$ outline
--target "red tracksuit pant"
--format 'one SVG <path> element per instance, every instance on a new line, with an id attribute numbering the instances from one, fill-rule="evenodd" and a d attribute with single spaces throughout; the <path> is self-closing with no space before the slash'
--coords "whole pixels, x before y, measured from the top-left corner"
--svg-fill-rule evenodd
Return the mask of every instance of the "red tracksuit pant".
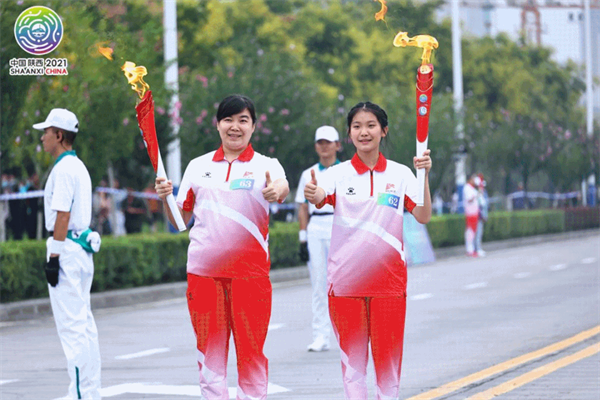
<path id="1" fill-rule="evenodd" d="M 330 315 L 336 337 L 341 350 L 341 361 L 345 395 L 346 400 L 361 400 L 369 398 L 366 381 L 368 358 L 368 346 L 370 340 L 376 376 L 377 392 L 377 400 L 394 400 L 398 398 L 403 346 L 406 305 L 406 296 L 380 298 L 368 297 L 336 297 L 329 294 L 329 305 Z"/>
<path id="2" fill-rule="evenodd" d="M 267 333 L 271 310 L 272 289 L 269 277 L 243 278 L 212 278 L 188 274 L 187 300 L 192 324 L 197 338 L 198 360 L 201 390 L 204 397 L 209 400 L 228 400 L 227 373 L 227 361 L 230 335 L 233 331 L 237 360 L 238 376 L 237 399 L 266 399 L 268 380 L 268 361 L 263 352 L 263 348 Z"/>

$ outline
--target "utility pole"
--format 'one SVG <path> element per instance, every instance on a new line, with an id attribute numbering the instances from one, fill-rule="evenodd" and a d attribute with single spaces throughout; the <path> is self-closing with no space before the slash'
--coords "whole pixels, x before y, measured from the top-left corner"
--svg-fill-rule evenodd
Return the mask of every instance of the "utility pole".
<path id="1" fill-rule="evenodd" d="M 466 182 L 466 173 L 465 169 L 466 161 L 466 149 L 463 147 L 464 135 L 463 89 L 462 62 L 461 42 L 460 19 L 459 0 L 452 0 L 452 33 L 453 87 L 454 109 L 457 120 L 456 129 L 456 137 L 460 145 L 455 154 L 455 183 L 458 196 L 458 208 L 457 212 L 463 212 L 464 209 L 462 204 L 463 196 L 463 188 Z"/>
<path id="2" fill-rule="evenodd" d="M 166 65 L 165 78 L 166 88 L 173 93 L 171 98 L 169 111 L 172 131 L 175 138 L 168 146 L 167 163 L 166 167 L 169 179 L 173 182 L 175 190 L 179 187 L 181 180 L 181 156 L 179 135 L 180 123 L 179 110 L 180 106 L 179 99 L 178 72 L 177 13 L 176 0 L 163 0 L 163 11 L 164 15 L 163 19 L 164 33 L 164 57 Z"/>
<path id="3" fill-rule="evenodd" d="M 587 134 L 590 139 L 593 135 L 593 87 L 592 72 L 593 68 L 591 36 L 591 19 L 590 0 L 584 0 L 585 40 L 585 60 L 586 82 L 586 104 L 587 120 L 586 126 Z M 596 204 L 597 199 L 596 199 L 595 176 L 593 170 L 586 182 L 584 181 L 582 185 L 582 196 L 583 204 L 593 206 Z"/>

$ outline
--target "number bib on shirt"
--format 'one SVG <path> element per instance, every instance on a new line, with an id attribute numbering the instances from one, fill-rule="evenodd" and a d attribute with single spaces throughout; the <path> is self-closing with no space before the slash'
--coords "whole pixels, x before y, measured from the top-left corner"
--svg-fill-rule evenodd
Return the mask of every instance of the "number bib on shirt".
<path id="1" fill-rule="evenodd" d="M 238 189 L 247 190 L 252 190 L 253 188 L 254 183 L 254 179 L 234 179 L 236 180 L 232 180 L 230 186 L 230 190 L 240 190 Z"/>
<path id="2" fill-rule="evenodd" d="M 378 195 L 377 204 L 380 205 L 387 206 L 391 207 L 395 209 L 398 209 L 400 203 L 400 199 L 399 196 L 393 194 L 387 193 L 379 193 Z"/>

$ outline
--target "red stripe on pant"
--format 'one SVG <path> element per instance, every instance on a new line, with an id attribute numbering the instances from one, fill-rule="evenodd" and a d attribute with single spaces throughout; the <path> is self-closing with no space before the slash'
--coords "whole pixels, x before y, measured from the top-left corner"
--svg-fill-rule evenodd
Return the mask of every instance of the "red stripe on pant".
<path id="1" fill-rule="evenodd" d="M 329 310 L 335 334 L 341 349 L 343 381 L 346 399 L 360 400 L 368 398 L 366 381 L 368 358 L 368 346 L 370 340 L 376 376 L 377 392 L 377 400 L 397 399 L 401 372 L 406 308 L 406 296 L 380 298 L 366 297 L 336 297 L 329 294 Z"/>
<path id="2" fill-rule="evenodd" d="M 224 400 L 229 399 L 227 384 L 227 359 L 230 333 L 233 333 L 237 357 L 238 379 L 237 399 L 266 399 L 268 380 L 268 361 L 263 352 L 263 348 L 267 333 L 271 310 L 272 289 L 269 277 L 243 278 L 212 278 L 188 274 L 187 299 L 191 320 L 197 339 L 198 361 L 202 394 L 208 400 Z"/>

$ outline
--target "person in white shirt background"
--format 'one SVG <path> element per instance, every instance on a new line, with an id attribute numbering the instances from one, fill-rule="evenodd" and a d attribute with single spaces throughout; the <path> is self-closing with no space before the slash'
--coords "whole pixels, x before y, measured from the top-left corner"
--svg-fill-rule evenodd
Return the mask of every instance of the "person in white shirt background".
<path id="1" fill-rule="evenodd" d="M 41 138 L 45 152 L 51 154 L 55 161 L 45 186 L 44 197 L 45 224 L 50 236 L 47 241 L 47 264 L 45 269 L 52 309 L 60 340 L 67 359 L 70 383 L 66 399 L 78 399 L 93 400 L 100 399 L 101 375 L 101 361 L 98 340 L 98 333 L 90 304 L 90 292 L 94 273 L 93 254 L 100 248 L 100 236 L 89 229 L 92 211 L 92 185 L 90 176 L 84 164 L 77 156 L 72 146 L 79 128 L 77 117 L 69 110 L 58 108 L 51 110 L 45 122 L 34 124 L 32 128 L 45 131 Z"/>
<path id="2" fill-rule="evenodd" d="M 338 164 L 337 153 L 341 147 L 338 130 L 331 126 L 320 126 L 315 133 L 315 150 L 319 157 L 319 162 L 304 170 L 301 175 L 295 200 L 299 204 L 298 217 L 300 228 L 299 236 L 301 260 L 306 262 L 309 270 L 312 288 L 312 343 L 308 345 L 308 351 L 319 352 L 329 350 L 330 346 L 331 326 L 328 313 L 327 296 L 327 261 L 330 247 L 333 218 L 333 207 L 328 205 L 319 210 L 304 198 L 304 187 L 311 179 L 311 171 L 314 171 L 318 179 L 330 166 Z"/>

